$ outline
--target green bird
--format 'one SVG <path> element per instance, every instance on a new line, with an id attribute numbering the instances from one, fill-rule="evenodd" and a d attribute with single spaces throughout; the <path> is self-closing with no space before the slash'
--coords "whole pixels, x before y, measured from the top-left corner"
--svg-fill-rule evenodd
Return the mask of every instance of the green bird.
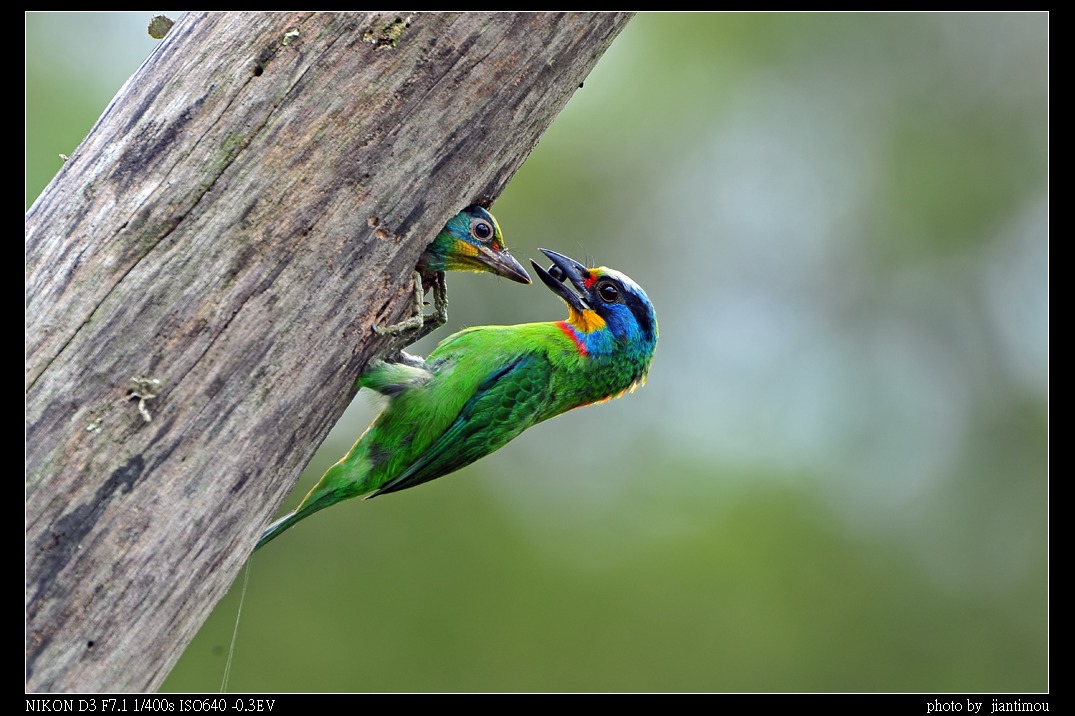
<path id="1" fill-rule="evenodd" d="M 490 272 L 521 283 L 531 284 L 530 276 L 509 252 L 503 240 L 501 229 L 495 218 L 484 207 L 471 204 L 453 217 L 423 252 L 414 272 L 415 294 L 415 315 L 410 319 L 388 326 L 373 326 L 376 333 L 383 335 L 404 335 L 407 343 L 415 342 L 447 321 L 447 303 L 444 271 Z M 428 316 L 424 314 L 424 294 L 431 286 L 433 290 L 434 312 Z"/>
<path id="2" fill-rule="evenodd" d="M 565 255 L 540 249 L 553 263 L 548 271 L 531 261 L 541 280 L 568 304 L 567 320 L 506 326 L 476 326 L 448 336 L 424 360 L 401 352 L 398 362 L 373 361 L 360 378 L 358 384 L 389 397 L 387 405 L 343 459 L 330 467 L 297 508 L 266 528 L 254 549 L 260 548 L 297 522 L 340 501 L 363 495 L 369 498 L 415 486 L 453 472 L 501 448 L 527 428 L 569 410 L 614 398 L 645 383 L 659 334 L 654 308 L 643 289 L 626 275 L 608 268 L 588 268 Z"/>

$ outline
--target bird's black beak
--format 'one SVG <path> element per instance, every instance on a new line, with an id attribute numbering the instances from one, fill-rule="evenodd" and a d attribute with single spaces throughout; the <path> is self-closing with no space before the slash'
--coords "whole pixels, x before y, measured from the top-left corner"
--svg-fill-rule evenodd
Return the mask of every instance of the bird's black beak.
<path id="1" fill-rule="evenodd" d="M 495 251 L 486 247 L 480 247 L 477 259 L 486 266 L 494 273 L 502 277 L 521 283 L 528 284 L 532 283 L 531 278 L 522 266 L 507 250 Z"/>
<path id="2" fill-rule="evenodd" d="M 531 262 L 539 277 L 551 290 L 562 298 L 573 309 L 580 312 L 592 309 L 586 299 L 588 291 L 585 281 L 589 276 L 589 269 L 573 259 L 553 251 L 545 249 L 538 249 L 554 263 L 549 270 L 554 270 L 559 276 L 555 277 L 531 259 Z M 579 293 L 572 291 L 563 281 L 569 281 Z"/>

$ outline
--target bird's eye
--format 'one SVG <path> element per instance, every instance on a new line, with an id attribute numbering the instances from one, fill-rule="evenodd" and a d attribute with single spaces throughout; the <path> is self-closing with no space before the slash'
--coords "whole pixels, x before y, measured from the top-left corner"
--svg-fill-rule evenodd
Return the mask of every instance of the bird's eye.
<path id="1" fill-rule="evenodd" d="M 566 276 L 564 271 L 557 265 L 554 264 L 549 267 L 548 272 L 555 280 L 562 282 L 565 280 Z"/>
<path id="2" fill-rule="evenodd" d="M 483 220 L 475 220 L 471 226 L 471 232 L 474 237 L 483 242 L 491 238 L 494 234 L 494 230 L 490 224 Z"/>
<path id="3" fill-rule="evenodd" d="M 604 303 L 615 303 L 619 298 L 619 290 L 611 283 L 602 283 L 597 287 L 598 294 Z"/>

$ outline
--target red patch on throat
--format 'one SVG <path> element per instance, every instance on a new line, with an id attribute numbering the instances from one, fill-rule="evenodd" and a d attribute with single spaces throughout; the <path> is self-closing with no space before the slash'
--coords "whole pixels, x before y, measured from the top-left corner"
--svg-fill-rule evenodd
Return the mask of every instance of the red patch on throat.
<path id="1" fill-rule="evenodd" d="M 568 321 L 563 320 L 556 323 L 557 325 L 565 335 L 572 339 L 580 355 L 585 356 L 589 355 L 585 344 L 581 339 L 578 334 Z"/>

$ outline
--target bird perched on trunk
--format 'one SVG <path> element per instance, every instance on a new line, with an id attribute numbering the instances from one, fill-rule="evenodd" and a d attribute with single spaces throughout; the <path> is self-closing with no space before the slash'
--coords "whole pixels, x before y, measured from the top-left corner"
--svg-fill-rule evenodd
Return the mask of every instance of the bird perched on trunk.
<path id="1" fill-rule="evenodd" d="M 484 208 L 478 205 L 471 205 L 453 217 L 423 252 L 414 272 L 415 292 L 415 315 L 410 319 L 388 326 L 373 326 L 376 333 L 383 335 L 405 335 L 404 345 L 415 342 L 447 321 L 447 303 L 444 271 L 489 272 L 525 284 L 532 283 L 529 275 L 507 249 L 499 226 L 494 217 Z M 424 314 L 424 294 L 431 286 L 433 290 L 433 314 Z"/>
<path id="2" fill-rule="evenodd" d="M 374 361 L 359 379 L 359 385 L 389 396 L 389 403 L 342 460 L 331 467 L 295 510 L 266 528 L 255 548 L 260 548 L 297 522 L 340 501 L 363 495 L 371 497 L 412 487 L 453 472 L 499 449 L 531 426 L 569 410 L 613 398 L 645 382 L 659 332 L 653 306 L 642 288 L 626 275 L 608 268 L 588 268 L 568 257 L 550 250 L 540 249 L 553 263 L 548 271 L 531 261 L 541 280 L 568 304 L 567 320 L 506 326 L 476 326 L 448 336 L 425 360 L 402 353 L 398 362 Z"/>

